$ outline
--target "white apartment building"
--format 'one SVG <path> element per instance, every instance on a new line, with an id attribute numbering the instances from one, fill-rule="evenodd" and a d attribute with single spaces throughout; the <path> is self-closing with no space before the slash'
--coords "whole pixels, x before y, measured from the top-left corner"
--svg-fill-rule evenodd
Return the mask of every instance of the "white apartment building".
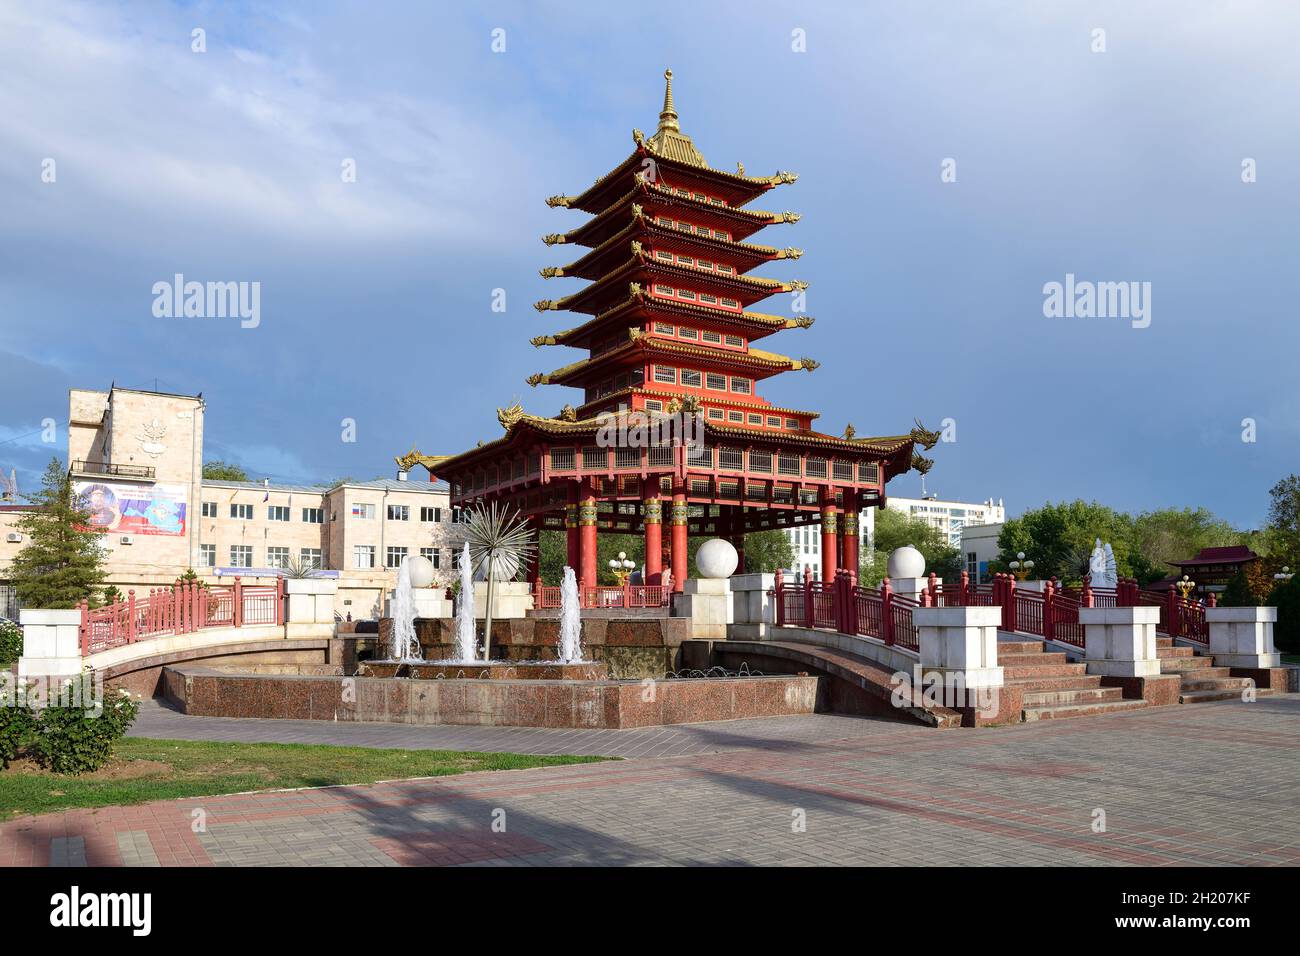
<path id="1" fill-rule="evenodd" d="M 101 530 L 107 581 L 123 593 L 169 586 L 189 568 L 210 581 L 238 575 L 249 583 L 267 583 L 292 563 L 309 564 L 338 577 L 338 616 L 365 619 L 375 617 L 404 557 L 420 553 L 434 562 L 436 584 L 451 583 L 458 514 L 450 509 L 447 483 L 385 479 L 321 485 L 205 480 L 202 475 L 205 404 L 201 396 L 188 396 L 113 387 L 110 391 L 70 390 L 67 459 L 74 486 L 89 502 L 92 524 Z M 0 613 L 13 609 L 12 589 L 6 585 L 6 568 L 27 542 L 17 523 L 28 507 L 7 501 L 0 509 Z"/>
<path id="2" fill-rule="evenodd" d="M 1003 523 L 1005 519 L 1005 509 L 1002 498 L 995 501 L 991 498 L 979 504 L 929 498 L 915 499 L 892 497 L 887 498 L 887 508 L 925 520 L 938 529 L 952 547 L 961 548 L 964 528 Z M 802 574 L 805 567 L 810 568 L 815 579 L 820 579 L 821 563 L 821 531 L 819 523 L 799 528 L 786 529 L 785 533 L 790 540 L 794 554 L 794 567 L 785 569 L 789 573 Z M 875 548 L 875 508 L 861 511 L 859 520 L 860 552 L 864 559 Z"/>

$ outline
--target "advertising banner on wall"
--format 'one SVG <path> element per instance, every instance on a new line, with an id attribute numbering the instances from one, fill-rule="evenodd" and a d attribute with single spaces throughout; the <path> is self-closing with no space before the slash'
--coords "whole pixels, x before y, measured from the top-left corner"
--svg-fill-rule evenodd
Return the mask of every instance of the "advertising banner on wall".
<path id="1" fill-rule="evenodd" d="M 82 497 L 91 515 L 90 528 L 126 534 L 184 536 L 186 531 L 186 487 L 182 485 L 158 485 L 81 481 L 77 481 L 74 485 L 77 494 Z"/>

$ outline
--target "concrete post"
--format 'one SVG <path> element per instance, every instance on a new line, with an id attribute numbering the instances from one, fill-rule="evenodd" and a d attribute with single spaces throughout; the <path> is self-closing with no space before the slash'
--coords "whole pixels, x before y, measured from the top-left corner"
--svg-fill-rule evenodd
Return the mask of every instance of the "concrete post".
<path id="1" fill-rule="evenodd" d="M 1088 674 L 1125 678 L 1152 677 L 1161 674 L 1161 666 L 1157 655 L 1156 630 L 1161 608 L 1153 606 L 1135 606 L 1110 608 L 1084 607 L 1079 608 L 1079 619 L 1085 630 L 1086 669 Z"/>
<path id="2" fill-rule="evenodd" d="M 1281 661 L 1273 642 L 1273 632 L 1277 617 L 1277 607 L 1214 607 L 1204 610 L 1209 632 L 1209 653 L 1213 656 L 1215 665 L 1236 668 L 1262 669 L 1280 667 Z"/>

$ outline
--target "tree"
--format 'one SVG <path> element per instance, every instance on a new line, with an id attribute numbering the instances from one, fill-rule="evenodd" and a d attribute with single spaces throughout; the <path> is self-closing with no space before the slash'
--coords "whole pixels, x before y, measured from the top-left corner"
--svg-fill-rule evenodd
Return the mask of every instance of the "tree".
<path id="1" fill-rule="evenodd" d="M 203 463 L 202 476 L 204 480 L 249 481 L 248 475 L 241 466 L 220 460 L 214 460 Z"/>
<path id="2" fill-rule="evenodd" d="M 900 546 L 911 545 L 920 551 L 925 559 L 927 573 L 932 572 L 941 577 L 960 573 L 960 551 L 949 544 L 940 530 L 924 519 L 896 510 L 885 508 L 876 512 L 874 543 L 877 552 L 884 556 L 882 560 L 876 560 L 875 565 L 886 563 L 889 555 Z"/>
<path id="3" fill-rule="evenodd" d="M 1220 607 L 1244 607 L 1257 606 L 1257 601 L 1252 592 L 1245 571 L 1238 571 L 1228 582 L 1217 602 Z"/>
<path id="4" fill-rule="evenodd" d="M 1119 573 L 1125 577 L 1135 574 L 1130 561 L 1132 518 L 1095 502 L 1076 501 L 1057 504 L 1049 503 L 1005 523 L 998 541 L 1000 552 L 994 570 L 1007 571 L 1019 551 L 1035 562 L 1034 577 L 1045 579 L 1053 577 L 1066 584 L 1078 584 L 1088 572 L 1089 560 L 1097 538 L 1112 544 Z"/>
<path id="5" fill-rule="evenodd" d="M 1266 604 L 1277 608 L 1277 621 L 1275 625 L 1274 636 L 1275 644 L 1279 650 L 1292 654 L 1300 653 L 1300 574 L 1290 580 L 1278 584 L 1270 594 Z"/>
<path id="6" fill-rule="evenodd" d="M 747 573 L 771 573 L 780 568 L 791 568 L 794 562 L 794 551 L 788 535 L 780 529 L 748 533 L 744 538 L 745 561 L 745 569 Z"/>
<path id="7" fill-rule="evenodd" d="M 76 494 L 71 478 L 58 458 L 53 458 L 42 479 L 43 489 L 27 498 L 35 507 L 33 511 L 22 516 L 17 523 L 18 529 L 29 537 L 29 542 L 14 558 L 10 572 L 20 604 L 26 607 L 44 609 L 71 609 L 84 600 L 98 604 L 99 589 L 106 574 L 102 566 L 101 532 L 91 530 L 91 515 L 85 501 Z"/>
<path id="8" fill-rule="evenodd" d="M 1277 483 L 1270 491 L 1269 519 L 1267 528 L 1271 554 L 1283 564 L 1293 565 L 1300 564 L 1300 476 L 1292 474 Z"/>

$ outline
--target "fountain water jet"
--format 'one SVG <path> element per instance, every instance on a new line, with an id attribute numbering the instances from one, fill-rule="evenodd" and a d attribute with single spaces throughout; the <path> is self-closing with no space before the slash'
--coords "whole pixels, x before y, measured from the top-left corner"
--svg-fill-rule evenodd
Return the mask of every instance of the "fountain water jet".
<path id="1" fill-rule="evenodd" d="M 410 662 L 423 660 L 414 625 L 416 614 L 408 560 L 403 558 L 399 571 L 397 583 L 393 598 L 391 613 L 390 659 L 399 662 Z"/>
<path id="2" fill-rule="evenodd" d="M 580 601 L 575 571 L 567 565 L 564 569 L 561 590 L 561 609 L 559 629 L 558 656 L 561 663 L 582 663 Z"/>
<path id="3" fill-rule="evenodd" d="M 467 541 L 463 547 L 460 563 L 460 590 L 456 618 L 456 630 L 455 637 L 456 661 L 466 663 L 478 663 L 474 615 L 474 593 L 469 545 Z"/>

